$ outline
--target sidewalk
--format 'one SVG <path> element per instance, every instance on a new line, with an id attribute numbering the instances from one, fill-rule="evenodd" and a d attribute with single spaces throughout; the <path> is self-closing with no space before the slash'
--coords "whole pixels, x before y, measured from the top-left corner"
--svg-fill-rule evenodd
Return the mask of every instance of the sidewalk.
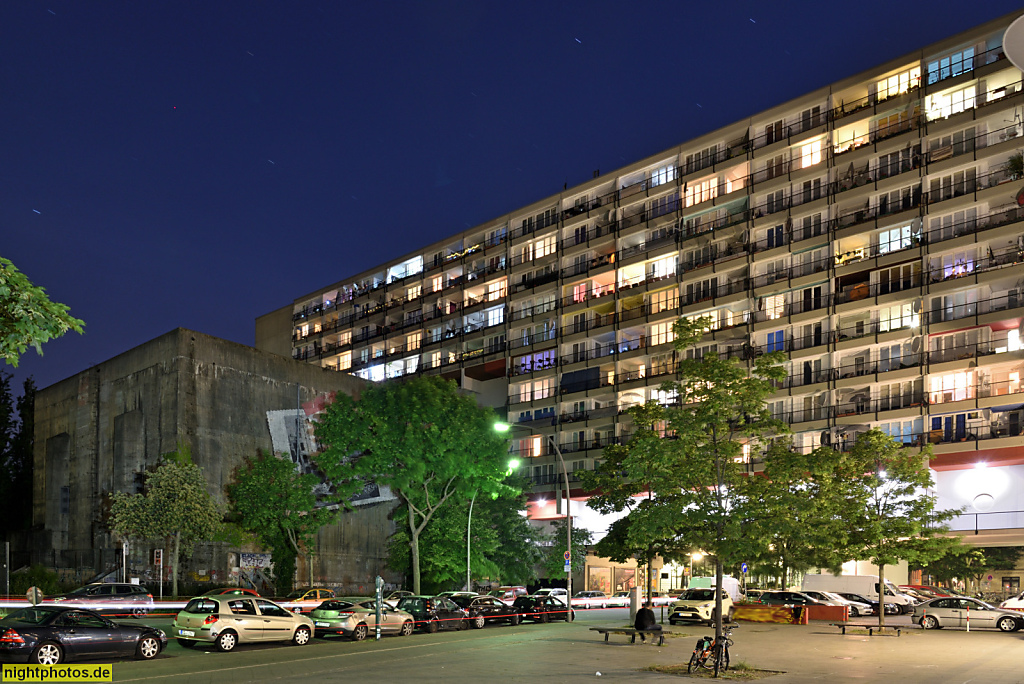
<path id="1" fill-rule="evenodd" d="M 901 637 L 891 636 L 841 635 L 838 629 L 825 623 L 813 623 L 807 626 L 740 623 L 733 636 L 735 644 L 731 651 L 732 663 L 742 662 L 753 668 L 781 671 L 785 673 L 760 680 L 773 684 L 829 681 L 894 682 L 898 684 L 961 684 L 968 682 L 995 684 L 1024 682 L 1024 632 L 942 630 L 926 631 L 904 627 Z M 640 668 L 647 665 L 684 663 L 688 661 L 697 637 L 714 631 L 699 627 L 676 627 L 691 636 L 668 639 L 665 647 L 631 646 L 626 638 L 621 644 L 598 644 L 615 650 L 621 657 L 621 664 Z M 635 676 L 646 681 L 669 681 L 654 673 L 637 672 Z M 623 673 L 616 668 L 613 675 Z"/>

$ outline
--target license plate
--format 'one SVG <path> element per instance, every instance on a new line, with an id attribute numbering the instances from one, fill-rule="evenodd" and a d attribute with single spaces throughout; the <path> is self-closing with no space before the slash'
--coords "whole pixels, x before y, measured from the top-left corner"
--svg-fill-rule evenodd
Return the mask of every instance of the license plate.
<path id="1" fill-rule="evenodd" d="M 179 635 L 184 636 L 193 637 L 195 636 L 195 632 L 190 630 L 179 629 L 178 631 Z"/>
<path id="2" fill-rule="evenodd" d="M 313 624 L 317 627 L 328 627 L 331 625 L 327 622 L 322 622 L 318 621 Z"/>

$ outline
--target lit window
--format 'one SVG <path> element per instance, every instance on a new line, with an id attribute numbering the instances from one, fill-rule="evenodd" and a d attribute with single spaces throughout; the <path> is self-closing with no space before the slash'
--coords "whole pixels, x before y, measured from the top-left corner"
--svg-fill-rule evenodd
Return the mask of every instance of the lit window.
<path id="1" fill-rule="evenodd" d="M 767 319 L 772 320 L 780 318 L 785 314 L 785 296 L 781 294 L 764 297 L 764 310 Z"/>
<path id="2" fill-rule="evenodd" d="M 818 140 L 802 146 L 802 168 L 807 168 L 810 166 L 820 163 L 822 159 L 821 150 L 821 141 Z"/>
<path id="3" fill-rule="evenodd" d="M 415 286 L 408 288 L 407 287 L 406 296 L 409 301 L 414 300 L 420 297 L 422 292 L 422 285 L 415 285 Z"/>
<path id="4" fill-rule="evenodd" d="M 440 292 L 443 288 L 443 276 L 438 275 L 432 278 L 431 282 L 432 292 Z"/>

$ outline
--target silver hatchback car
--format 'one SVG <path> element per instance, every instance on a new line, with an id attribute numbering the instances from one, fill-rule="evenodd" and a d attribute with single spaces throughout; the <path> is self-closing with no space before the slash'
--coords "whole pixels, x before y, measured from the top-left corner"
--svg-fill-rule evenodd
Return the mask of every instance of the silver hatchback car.
<path id="1" fill-rule="evenodd" d="M 262 598 L 230 596 L 204 596 L 194 598 L 177 614 L 170 633 L 182 647 L 191 648 L 200 643 L 214 643 L 219 651 L 231 651 L 240 643 L 276 641 L 289 641 L 297 645 L 307 644 L 313 636 L 314 626 L 311 618 L 287 610 L 273 602 Z"/>

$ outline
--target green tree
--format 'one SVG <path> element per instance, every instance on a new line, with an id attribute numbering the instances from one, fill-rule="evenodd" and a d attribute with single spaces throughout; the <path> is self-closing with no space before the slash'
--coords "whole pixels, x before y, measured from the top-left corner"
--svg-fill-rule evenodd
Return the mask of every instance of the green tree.
<path id="1" fill-rule="evenodd" d="M 653 497 L 659 482 L 672 477 L 675 466 L 673 444 L 665 438 L 666 408 L 656 402 L 648 402 L 627 409 L 633 423 L 630 438 L 625 444 L 610 445 L 604 449 L 604 457 L 594 471 L 583 471 L 579 473 L 584 489 L 595 493 L 588 499 L 588 506 L 604 514 L 617 513 L 628 509 L 627 516 L 617 521 L 613 528 L 614 534 L 609 534 L 599 543 L 601 555 L 614 554 L 613 559 L 641 558 L 649 569 L 660 548 L 681 546 L 685 533 L 662 502 L 672 500 Z M 646 592 L 649 600 L 652 591 L 653 573 L 648 572 Z"/>
<path id="2" fill-rule="evenodd" d="M 631 526 L 635 521 L 635 514 L 644 515 L 643 509 L 639 508 L 628 515 L 617 520 L 610 525 L 606 535 L 593 546 L 598 556 L 608 558 L 614 562 L 627 563 L 635 558 L 646 563 L 648 580 L 647 586 L 648 600 L 650 599 L 652 569 L 653 559 L 658 556 L 668 561 L 680 561 L 686 558 L 688 549 L 684 537 L 658 539 L 653 541 L 638 540 L 631 536 Z"/>
<path id="3" fill-rule="evenodd" d="M 232 483 L 226 487 L 231 508 L 241 528 L 255 536 L 260 545 L 271 550 L 274 561 L 275 579 L 278 593 L 283 596 L 291 592 L 297 556 L 310 548 L 317 530 L 335 521 L 339 512 L 336 506 L 319 505 L 314 489 L 321 481 L 316 474 L 300 474 L 291 461 L 262 451 L 254 458 L 248 458 L 236 471 Z"/>
<path id="4" fill-rule="evenodd" d="M 772 436 L 785 430 L 785 426 L 767 411 L 766 401 L 785 377 L 782 353 L 774 352 L 756 358 L 749 370 L 734 359 L 721 359 L 715 353 L 680 361 L 677 382 L 664 383 L 663 390 L 677 395 L 680 405 L 667 408 L 668 426 L 675 434 L 675 439 L 666 441 L 671 447 L 673 466 L 655 482 L 654 496 L 679 529 L 683 529 L 692 545 L 715 557 L 716 587 L 716 614 L 721 615 L 721 602 L 723 567 L 752 556 L 763 546 L 761 540 L 749 534 L 743 491 L 748 483 L 744 450 L 766 444 Z M 708 318 L 693 320 L 680 319 L 674 326 L 676 349 L 682 352 L 700 341 L 711 323 Z M 716 620 L 716 637 L 721 638 L 722 620 Z"/>
<path id="5" fill-rule="evenodd" d="M 474 397 L 460 392 L 454 382 L 431 376 L 422 376 L 411 379 L 393 380 L 365 387 L 358 400 L 340 393 L 323 413 L 316 429 L 316 437 L 325 447 L 316 462 L 337 488 L 342 500 L 364 487 L 367 480 L 389 487 L 405 508 L 410 547 L 413 590 L 419 593 L 421 584 L 420 537 L 433 517 L 452 502 L 469 501 L 475 491 L 481 497 L 509 490 L 503 482 L 507 463 L 507 442 L 492 429 L 497 420 L 492 410 L 478 405 Z"/>
<path id="6" fill-rule="evenodd" d="M 826 446 L 805 453 L 794 449 L 789 439 L 772 440 L 765 453 L 763 473 L 750 478 L 744 490 L 745 508 L 749 535 L 760 540 L 762 545 L 751 558 L 763 570 L 765 566 L 775 566 L 782 588 L 787 587 L 789 572 L 802 572 L 814 567 L 828 568 L 837 574 L 847 558 L 842 552 L 849 539 L 849 526 L 845 519 L 857 492 L 854 486 L 857 474 L 850 472 L 850 459 L 843 453 Z"/>
<path id="7" fill-rule="evenodd" d="M 16 368 L 20 358 L 30 345 L 41 355 L 41 344 L 61 336 L 71 330 L 82 334 L 84 322 L 69 315 L 69 307 L 63 304 L 50 301 L 43 288 L 36 286 L 7 259 L 0 257 L 0 358 Z"/>
<path id="8" fill-rule="evenodd" d="M 35 385 L 31 377 L 24 381 L 22 394 L 12 404 L 9 380 L 10 376 L 0 371 L 0 532 L 28 529 L 31 525 L 33 476 L 34 420 Z"/>
<path id="9" fill-rule="evenodd" d="M 147 475 L 144 492 L 140 494 L 116 493 L 111 498 L 110 527 L 118 535 L 127 539 L 168 541 L 171 547 L 172 579 L 172 595 L 177 598 L 180 556 L 190 554 L 196 542 L 212 538 L 221 525 L 222 512 L 209 495 L 201 468 L 192 462 L 188 448 L 180 445 L 178 450 L 164 456 L 163 462 L 152 472 Z"/>
<path id="10" fill-rule="evenodd" d="M 1019 546 L 1005 547 L 974 547 L 963 544 L 953 548 L 943 556 L 919 565 L 924 574 L 932 577 L 936 583 L 949 584 L 955 579 L 964 580 L 969 579 L 973 581 L 975 588 L 979 585 L 983 575 L 987 570 L 1014 570 L 1024 552 L 1024 547 Z"/>
<path id="11" fill-rule="evenodd" d="M 855 500 L 865 502 L 864 506 L 848 519 L 851 529 L 848 551 L 853 558 L 869 560 L 877 566 L 880 585 L 884 586 L 884 568 L 905 559 L 912 564 L 922 564 L 941 557 L 960 544 L 960 537 L 942 536 L 948 529 L 945 524 L 960 511 L 954 510 L 936 511 L 936 497 L 929 493 L 934 485 L 928 465 L 931 448 L 904 447 L 900 442 L 875 428 L 858 435 L 850 454 L 854 471 L 861 474 L 854 482 L 861 489 Z M 880 587 L 879 625 L 884 626 L 884 592 Z"/>
<path id="12" fill-rule="evenodd" d="M 542 554 L 542 569 L 548 579 L 558 578 L 566 575 L 564 568 L 565 564 L 564 555 L 567 549 L 567 542 L 568 534 L 566 518 L 559 518 L 552 523 L 552 532 L 548 539 L 551 543 Z M 573 525 L 571 532 L 572 549 L 571 556 L 571 566 L 573 573 L 584 570 L 588 547 L 593 543 L 593 534 L 585 528 Z"/>

